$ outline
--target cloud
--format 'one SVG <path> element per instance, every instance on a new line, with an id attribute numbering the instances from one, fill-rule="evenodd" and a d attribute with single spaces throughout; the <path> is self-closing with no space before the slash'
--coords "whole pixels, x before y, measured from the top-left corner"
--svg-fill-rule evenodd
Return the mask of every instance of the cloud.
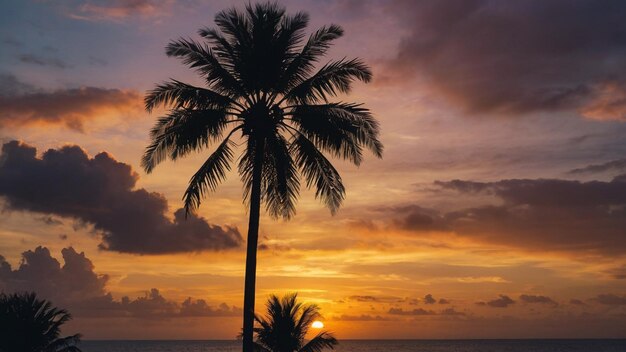
<path id="1" fill-rule="evenodd" d="M 162 194 L 134 188 L 139 177 L 130 165 L 117 161 L 104 151 L 91 158 L 79 146 L 67 146 L 57 149 L 49 149 L 39 159 L 35 148 L 17 141 L 11 141 L 3 145 L 0 157 L 0 195 L 5 198 L 8 210 L 22 210 L 73 218 L 92 224 L 101 234 L 101 249 L 127 253 L 144 254 L 156 254 L 186 252 L 214 251 L 239 247 L 242 242 L 242 238 L 237 228 L 210 224 L 205 218 L 192 214 L 186 219 L 183 209 L 175 210 L 173 219 L 167 218 L 168 202 Z"/>
<path id="2" fill-rule="evenodd" d="M 30 64 L 41 66 L 48 66 L 60 69 L 65 69 L 71 67 L 67 63 L 57 58 L 46 57 L 40 56 L 33 54 L 23 54 L 18 57 L 20 62 Z"/>
<path id="3" fill-rule="evenodd" d="M 352 315 L 342 314 L 342 315 L 334 317 L 333 320 L 340 321 L 386 321 L 390 320 L 390 319 L 382 317 L 379 315 L 374 315 L 376 316 L 366 314 L 358 315 Z"/>
<path id="4" fill-rule="evenodd" d="M 626 264 L 619 267 L 615 267 L 608 270 L 605 272 L 608 274 L 613 278 L 616 279 L 626 279 Z"/>
<path id="5" fill-rule="evenodd" d="M 388 312 L 388 314 L 394 315 L 411 316 L 431 315 L 435 315 L 436 313 L 435 312 L 431 310 L 427 310 L 420 308 L 416 308 L 412 310 L 406 310 L 406 311 L 401 308 L 390 308 Z"/>
<path id="6" fill-rule="evenodd" d="M 167 14 L 167 9 L 169 9 L 174 2 L 173 0 L 86 0 L 78 2 L 81 3 L 71 10 L 67 11 L 67 15 L 72 18 L 82 20 L 105 21 L 119 21 L 131 17 L 155 17 Z"/>
<path id="7" fill-rule="evenodd" d="M 425 304 L 434 304 L 438 301 L 436 301 L 431 294 L 426 294 L 423 300 Z"/>
<path id="8" fill-rule="evenodd" d="M 497 308 L 506 308 L 510 305 L 515 304 L 515 300 L 514 302 L 509 296 L 505 295 L 500 295 L 500 298 L 492 300 L 485 302 L 477 302 L 476 304 L 480 306 L 487 306 Z"/>
<path id="9" fill-rule="evenodd" d="M 570 174 L 588 174 L 601 173 L 611 171 L 626 172 L 626 159 L 619 159 L 617 160 L 613 160 L 605 163 L 599 164 L 595 164 L 589 165 L 585 167 L 573 169 L 568 172 Z"/>
<path id="10" fill-rule="evenodd" d="M 591 300 L 596 302 L 600 304 L 614 306 L 622 306 L 626 305 L 626 296 L 620 296 L 613 294 L 601 294 L 591 299 Z"/>
<path id="11" fill-rule="evenodd" d="M 79 253 L 71 247 L 61 250 L 64 263 L 63 267 L 56 259 L 52 257 L 48 249 L 40 246 L 35 249 L 22 253 L 22 262 L 17 270 L 11 270 L 11 266 L 0 256 L 0 289 L 9 292 L 33 291 L 44 297 L 64 305 L 77 300 L 89 299 L 105 296 L 105 285 L 108 280 L 108 276 L 95 273 L 93 264 L 83 253 Z"/>
<path id="12" fill-rule="evenodd" d="M 354 295 L 347 297 L 347 300 L 359 302 L 384 302 L 388 303 L 401 302 L 404 300 L 400 298 L 392 296 L 381 296 L 361 295 Z"/>
<path id="13" fill-rule="evenodd" d="M 43 124 L 44 125 L 63 125 L 73 130 L 82 131 L 86 121 L 94 120 L 101 114 L 107 113 L 126 114 L 132 114 L 143 111 L 141 95 L 136 91 L 91 87 L 71 88 L 52 91 L 42 91 L 18 81 L 15 77 L 3 74 L 0 78 L 0 125 L 5 128 Z M 17 82 L 19 89 L 14 89 Z"/>
<path id="14" fill-rule="evenodd" d="M 195 301 L 189 296 L 181 305 L 179 316 L 184 316 L 194 317 L 215 316 L 237 316 L 241 315 L 243 311 L 239 308 L 235 307 L 231 307 L 224 303 L 221 303 L 216 309 L 208 305 L 205 300 L 199 299 Z"/>
<path id="15" fill-rule="evenodd" d="M 229 306 L 223 303 L 216 307 L 209 306 L 205 300 L 188 298 L 180 304 L 162 296 L 157 288 L 151 289 L 142 296 L 132 299 L 126 296 L 115 301 L 105 287 L 109 279 L 108 275 L 96 274 L 94 264 L 83 254 L 70 247 L 62 249 L 63 266 L 52 256 L 47 248 L 41 246 L 32 251 L 27 251 L 22 254 L 22 262 L 15 271 L 4 258 L 0 255 L 0 291 L 9 292 L 35 292 L 40 296 L 52 301 L 55 305 L 69 309 L 76 317 L 127 317 L 147 319 L 161 318 L 224 316 L 237 316 L 241 314 L 241 309 Z"/>
<path id="16" fill-rule="evenodd" d="M 571 299 L 569 302 L 569 304 L 573 305 L 582 306 L 586 305 L 582 300 L 576 299 Z"/>
<path id="17" fill-rule="evenodd" d="M 397 220 L 395 225 L 401 228 L 419 231 L 443 231 L 448 229 L 448 226 L 438 212 L 434 210 L 420 207 L 418 206 L 412 206 L 408 215 L 400 220 Z"/>
<path id="18" fill-rule="evenodd" d="M 467 314 L 463 312 L 457 311 L 453 308 L 446 308 L 440 312 L 440 315 L 453 316 L 466 316 Z"/>
<path id="19" fill-rule="evenodd" d="M 550 297 L 538 295 L 531 295 L 523 294 L 519 297 L 522 302 L 532 304 L 537 303 L 542 304 L 557 305 L 559 304 L 550 298 Z"/>
<path id="20" fill-rule="evenodd" d="M 398 78 L 409 77 L 427 78 L 428 86 L 473 114 L 498 113 L 513 115 L 540 111 L 577 110 L 584 116 L 599 119 L 626 119 L 626 58 L 622 49 L 626 43 L 626 24 L 622 18 L 626 4 L 617 0 L 600 3 L 592 0 L 575 1 L 545 1 L 537 0 L 504 3 L 485 0 L 459 1 L 450 0 L 436 1 L 397 0 L 387 4 L 387 11 L 409 30 L 400 43 L 397 55 L 388 62 L 387 70 L 396 73 Z"/>
<path id="21" fill-rule="evenodd" d="M 610 181 L 593 181 L 585 182 L 555 179 L 511 179 L 492 182 L 478 182 L 459 180 L 434 182 L 440 189 L 436 191 L 442 196 L 451 196 L 450 191 L 461 203 L 463 198 L 475 204 L 484 204 L 447 212 L 429 210 L 429 214 L 439 222 L 441 228 L 459 235 L 476 239 L 480 241 L 541 251 L 589 252 L 610 255 L 620 255 L 626 251 L 626 177 L 619 176 Z M 392 209 L 398 219 L 393 224 L 406 224 L 405 219 L 412 217 L 414 212 L 424 214 L 424 208 L 417 206 L 403 206 Z M 404 230 L 416 232 L 429 231 L 420 226 L 400 226 Z"/>

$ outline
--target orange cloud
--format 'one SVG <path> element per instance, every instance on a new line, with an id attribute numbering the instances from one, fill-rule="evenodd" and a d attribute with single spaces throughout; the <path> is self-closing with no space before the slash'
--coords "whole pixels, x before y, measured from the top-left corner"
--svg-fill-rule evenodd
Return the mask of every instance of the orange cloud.
<path id="1" fill-rule="evenodd" d="M 594 96 L 580 111 L 582 115 L 588 118 L 598 120 L 609 120 L 626 121 L 626 87 L 615 82 L 608 82 L 600 85 L 595 91 Z"/>
<path id="2" fill-rule="evenodd" d="M 82 20 L 93 20 L 98 21 L 105 20 L 114 21 L 123 19 L 132 16 L 152 17 L 162 15 L 166 13 L 165 9 L 169 7 L 174 2 L 170 0 L 127 0 L 99 1 L 87 1 L 78 7 L 78 11 L 68 13 L 69 17 Z"/>
<path id="3" fill-rule="evenodd" d="M 141 94 L 135 91 L 92 87 L 85 87 L 69 89 L 61 89 L 49 92 L 36 91 L 31 88 L 27 91 L 16 94 L 0 94 L 0 127 L 11 127 L 41 125 L 63 125 L 74 130 L 83 131 L 85 121 L 93 120 L 103 114 L 132 114 L 142 111 L 142 99 Z"/>

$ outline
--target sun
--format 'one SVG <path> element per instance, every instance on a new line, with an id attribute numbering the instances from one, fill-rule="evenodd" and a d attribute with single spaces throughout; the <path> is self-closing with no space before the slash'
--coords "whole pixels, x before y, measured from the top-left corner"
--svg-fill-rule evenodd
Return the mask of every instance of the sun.
<path id="1" fill-rule="evenodd" d="M 323 328 L 324 326 L 323 322 L 319 321 L 314 321 L 311 325 L 312 328 L 319 329 Z"/>

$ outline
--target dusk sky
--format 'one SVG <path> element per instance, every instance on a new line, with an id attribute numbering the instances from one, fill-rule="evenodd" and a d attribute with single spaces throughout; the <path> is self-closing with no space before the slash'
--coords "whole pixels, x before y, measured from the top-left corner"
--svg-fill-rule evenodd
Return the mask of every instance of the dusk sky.
<path id="1" fill-rule="evenodd" d="M 373 82 L 355 84 L 353 92 L 336 100 L 363 102 L 380 121 L 385 150 L 382 160 L 368 154 L 359 168 L 335 159 L 347 190 L 345 204 L 334 216 L 303 186 L 295 218 L 287 221 L 261 216 L 256 309 L 261 312 L 267 295 L 297 292 L 302 300 L 320 305 L 326 327 L 339 338 L 461 338 L 626 337 L 626 21 L 626 1 L 453 1 L 349 1 L 279 1 L 291 14 L 302 10 L 310 15 L 309 33 L 324 25 L 339 24 L 346 30 L 326 58 L 360 57 L 372 68 Z M 32 291 L 71 311 L 74 317 L 66 332 L 80 331 L 86 339 L 234 339 L 240 331 L 248 211 L 242 200 L 242 185 L 235 168 L 217 191 L 208 195 L 196 213 L 185 220 L 182 197 L 189 180 L 211 150 L 204 150 L 175 162 L 167 161 L 147 175 L 139 165 L 153 124 L 166 110 L 144 111 L 143 94 L 170 77 L 201 86 L 202 80 L 178 60 L 165 56 L 166 43 L 183 36 L 200 40 L 197 30 L 214 26 L 214 15 L 222 9 L 246 6 L 244 1 L 109 0 L 3 0 L 0 7 L 0 291 Z"/>

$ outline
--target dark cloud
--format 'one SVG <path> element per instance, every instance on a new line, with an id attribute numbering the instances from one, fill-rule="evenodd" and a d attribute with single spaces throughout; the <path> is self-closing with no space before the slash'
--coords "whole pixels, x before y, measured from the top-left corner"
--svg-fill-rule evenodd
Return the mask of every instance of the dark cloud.
<path id="1" fill-rule="evenodd" d="M 423 208 L 418 206 L 412 206 L 407 216 L 401 219 L 397 220 L 395 225 L 401 228 L 406 229 L 420 231 L 440 231 L 447 230 L 448 226 L 445 221 L 437 211 L 430 209 Z"/>
<path id="2" fill-rule="evenodd" d="M 569 302 L 569 304 L 574 305 L 582 306 L 586 305 L 582 300 L 576 299 L 571 299 Z"/>
<path id="3" fill-rule="evenodd" d="M 361 295 L 353 295 L 346 298 L 351 301 L 364 302 L 400 302 L 403 300 L 402 299 L 398 297 L 388 296 L 381 296 Z"/>
<path id="4" fill-rule="evenodd" d="M 70 65 L 63 61 L 57 58 L 50 57 L 46 57 L 33 54 L 23 54 L 18 56 L 19 61 L 23 63 L 35 65 L 40 66 L 46 66 L 61 69 L 65 69 L 70 67 Z"/>
<path id="5" fill-rule="evenodd" d="M 238 316 L 242 314 L 242 309 L 235 307 L 231 307 L 224 303 L 221 303 L 216 309 L 208 305 L 205 300 L 199 299 L 194 301 L 190 296 L 181 305 L 179 315 L 182 316 L 196 317 L 211 316 Z"/>
<path id="6" fill-rule="evenodd" d="M 109 279 L 107 275 L 96 274 L 94 265 L 83 253 L 79 253 L 71 247 L 62 250 L 63 266 L 52 256 L 46 247 L 38 247 L 33 251 L 27 251 L 22 254 L 22 262 L 16 270 L 12 270 L 10 265 L 0 254 L 0 291 L 7 292 L 35 292 L 40 296 L 52 301 L 55 305 L 70 309 L 75 316 L 84 317 L 109 317 L 114 316 L 140 318 L 165 318 L 219 316 L 237 316 L 241 314 L 241 309 L 229 306 L 223 303 L 216 307 L 211 307 L 202 299 L 195 300 L 190 297 L 180 304 L 162 296 L 158 289 L 153 288 L 144 295 L 132 300 L 126 296 L 119 300 L 114 300 L 110 292 L 107 292 L 105 287 Z"/>
<path id="7" fill-rule="evenodd" d="M 5 128 L 10 127 L 41 124 L 48 125 L 63 125 L 75 130 L 82 131 L 84 122 L 97 118 L 98 114 L 111 112 L 131 114 L 142 110 L 142 98 L 138 92 L 115 89 L 109 89 L 93 87 L 86 87 L 66 89 L 61 89 L 53 91 L 43 91 L 21 82 L 11 75 L 0 75 L 0 126 Z"/>
<path id="8" fill-rule="evenodd" d="M 626 12 L 626 3 L 616 0 L 599 3 L 593 0 L 573 1 L 564 0 L 548 1 L 535 0 L 518 2 L 503 2 L 484 0 L 458 1 L 453 0 L 433 1 L 396 0 L 388 4 L 389 12 L 411 31 L 402 39 L 397 56 L 389 62 L 388 69 L 406 77 L 416 76 L 429 79 L 429 85 L 469 111 L 476 113 L 495 112 L 513 114 L 547 110 L 576 109 L 586 116 L 604 119 L 626 119 L 626 23 L 622 20 Z"/>
<path id="9" fill-rule="evenodd" d="M 476 302 L 477 305 L 482 306 L 487 306 L 497 308 L 506 308 L 510 305 L 515 304 L 515 300 L 514 302 L 509 296 L 503 295 L 499 295 L 501 296 L 497 299 L 492 300 L 485 302 Z"/>
<path id="10" fill-rule="evenodd" d="M 614 306 L 622 306 L 626 305 L 626 296 L 620 296 L 613 294 L 601 294 L 591 299 L 591 300 L 596 302 L 600 304 Z"/>
<path id="11" fill-rule="evenodd" d="M 93 225 L 101 234 L 101 249 L 128 253 L 151 254 L 220 250 L 238 247 L 243 241 L 237 228 L 212 225 L 203 218 L 191 213 L 186 220 L 183 208 L 176 210 L 172 220 L 167 217 L 168 204 L 163 195 L 143 189 L 135 189 L 138 176 L 129 165 L 116 160 L 104 151 L 91 158 L 79 146 L 66 146 L 59 149 L 49 149 L 39 159 L 35 148 L 13 140 L 3 145 L 0 157 L 0 195 L 5 198 L 8 209 L 21 210 L 74 218 Z"/>
<path id="12" fill-rule="evenodd" d="M 433 315 L 438 314 L 434 312 L 434 311 L 421 308 L 416 308 L 412 310 L 405 310 L 401 308 L 389 308 L 389 312 L 388 313 L 392 315 Z"/>
<path id="13" fill-rule="evenodd" d="M 437 302 L 435 298 L 430 294 L 426 294 L 423 300 L 425 304 L 435 304 Z"/>
<path id="14" fill-rule="evenodd" d="M 626 171 L 626 159 L 620 159 L 614 160 L 604 163 L 600 164 L 595 164 L 589 165 L 585 167 L 573 169 L 568 172 L 570 174 L 587 174 L 602 173 L 612 171 L 622 172 Z"/>
<path id="15" fill-rule="evenodd" d="M 288 251 L 292 249 L 292 247 L 285 243 L 275 240 L 270 240 L 270 238 L 266 236 L 263 236 L 263 238 L 259 244 L 258 247 L 259 250 L 266 251 L 279 252 Z"/>
<path id="16" fill-rule="evenodd" d="M 108 280 L 108 276 L 95 274 L 93 264 L 83 253 L 79 253 L 71 247 L 62 250 L 63 266 L 56 259 L 52 257 L 49 250 L 44 247 L 37 247 L 36 249 L 27 251 L 22 254 L 22 261 L 18 269 L 12 270 L 10 264 L 0 257 L 0 289 L 7 292 L 35 291 L 40 295 L 60 304 L 66 305 L 79 300 L 92 299 L 105 295 L 105 285 Z"/>
<path id="17" fill-rule="evenodd" d="M 429 214 L 440 222 L 442 228 L 462 236 L 472 237 L 482 241 L 519 247 L 540 251 L 594 252 L 611 255 L 620 255 L 626 251 L 626 177 L 619 176 L 608 182 L 600 181 L 581 182 L 577 181 L 553 179 L 515 179 L 492 182 L 478 182 L 458 180 L 444 182 L 436 181 L 442 195 L 451 196 L 447 192 L 452 191 L 455 197 L 465 197 L 478 200 L 488 204 L 447 212 L 438 212 L 429 209 Z M 408 223 L 405 219 L 413 217 L 415 212 L 423 214 L 424 208 L 417 206 L 404 206 L 392 209 L 400 219 L 394 221 L 395 225 Z M 402 229 L 419 232 L 429 231 L 420 226 L 401 226 Z"/>
<path id="18" fill-rule="evenodd" d="M 389 314 L 394 315 L 412 316 L 431 315 L 436 315 L 435 311 L 430 310 L 426 310 L 421 308 L 416 308 L 412 310 L 404 310 L 401 308 L 390 308 L 388 312 Z"/>
<path id="19" fill-rule="evenodd" d="M 390 320 L 390 319 L 382 317 L 379 315 L 370 315 L 366 314 L 358 315 L 350 315 L 342 314 L 344 315 L 334 317 L 333 320 L 342 321 L 385 321 Z"/>
<path id="20" fill-rule="evenodd" d="M 550 297 L 538 295 L 531 295 L 523 294 L 519 297 L 522 302 L 531 304 L 535 303 L 544 304 L 554 305 L 555 306 L 559 304 L 550 298 Z"/>
<path id="21" fill-rule="evenodd" d="M 454 316 L 466 316 L 467 314 L 463 312 L 457 311 L 453 308 L 449 308 L 442 310 L 440 313 L 440 315 Z"/>
<path id="22" fill-rule="evenodd" d="M 46 224 L 47 225 L 54 226 L 63 224 L 63 222 L 50 216 L 42 216 L 37 218 L 37 220 L 39 220 Z"/>
<path id="23" fill-rule="evenodd" d="M 608 274 L 613 278 L 623 280 L 621 279 L 626 279 L 626 265 L 622 265 L 622 266 L 609 269 L 605 272 Z"/>

